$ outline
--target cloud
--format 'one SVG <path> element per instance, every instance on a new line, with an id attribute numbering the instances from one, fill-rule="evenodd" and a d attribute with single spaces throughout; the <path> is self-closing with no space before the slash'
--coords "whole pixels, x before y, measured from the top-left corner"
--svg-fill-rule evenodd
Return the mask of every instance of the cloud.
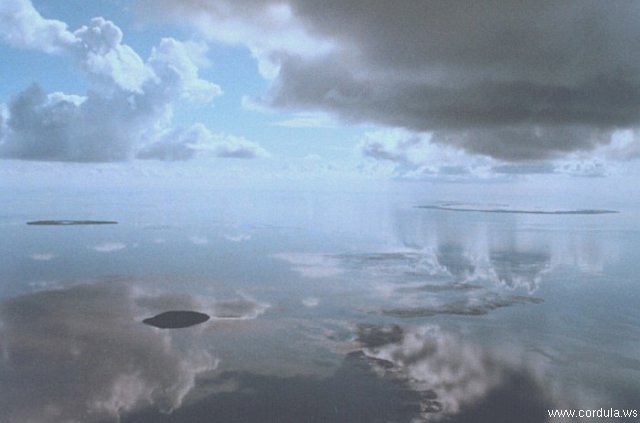
<path id="1" fill-rule="evenodd" d="M 609 142 L 616 129 L 637 127 L 640 122 L 640 62 L 633 40 L 640 38 L 640 7 L 633 2 L 621 2 L 612 7 L 597 1 L 518 3 L 496 0 L 489 3 L 439 2 L 404 2 L 400 4 L 364 0 L 317 2 L 310 0 L 297 0 L 258 2 L 254 0 L 207 2 L 192 0 L 163 0 L 161 9 L 168 16 L 186 17 L 213 40 L 249 46 L 262 69 L 268 68 L 272 84 L 262 101 L 285 110 L 330 112 L 350 122 L 367 122 L 406 129 L 414 133 L 435 132 L 433 142 L 478 154 L 512 162 L 560 157 L 575 151 L 590 151 Z"/>
<path id="2" fill-rule="evenodd" d="M 0 141 L 2 140 L 7 130 L 6 126 L 6 122 L 8 118 L 8 111 L 5 104 L 0 104 Z"/>
<path id="3" fill-rule="evenodd" d="M 532 163 L 510 164 L 505 164 L 494 166 L 491 170 L 496 173 L 501 174 L 517 175 L 524 174 L 547 174 L 555 172 L 555 166 L 551 163 L 547 163 L 543 162 L 541 163 Z"/>
<path id="4" fill-rule="evenodd" d="M 217 134 L 211 134 L 207 145 L 207 142 L 200 147 L 204 150 L 211 150 L 215 156 L 219 157 L 245 159 L 262 158 L 270 157 L 270 154 L 260 146 L 241 137 L 231 135 Z"/>
<path id="5" fill-rule="evenodd" d="M 98 17 L 91 19 L 90 24 L 81 27 L 73 33 L 75 41 L 67 47 L 68 51 L 78 62 L 92 81 L 101 88 L 111 90 L 113 85 L 125 90 L 133 92 L 141 92 L 141 87 L 148 78 L 153 77 L 152 69 L 146 68 L 142 60 L 132 48 L 122 43 L 123 33 L 113 22 Z"/>
<path id="6" fill-rule="evenodd" d="M 209 144 L 214 145 L 213 154 L 218 157 L 238 157 L 249 158 L 267 156 L 266 152 L 255 144 L 238 137 L 213 135 L 201 123 L 185 130 L 171 129 L 171 119 L 174 105 L 188 103 L 203 106 L 222 93 L 220 86 L 199 77 L 199 67 L 206 63 L 206 46 L 193 42 L 181 42 L 171 38 L 163 38 L 145 61 L 130 47 L 122 42 L 122 30 L 112 22 L 100 17 L 94 18 L 86 25 L 71 33 L 63 22 L 43 18 L 27 0 L 0 5 L 0 38 L 12 46 L 65 55 L 75 62 L 84 73 L 89 83 L 89 91 L 83 96 L 45 92 L 37 83 L 13 96 L 7 107 L 3 106 L 0 121 L 0 157 L 29 160 L 103 162 L 127 160 L 139 153 L 140 157 L 167 160 L 184 160 L 195 156 L 197 151 Z"/>
<path id="7" fill-rule="evenodd" d="M 565 125 L 559 126 L 536 126 L 532 127 L 514 126 L 507 126 L 496 129 L 477 129 L 462 131 L 436 131 L 432 138 L 432 143 L 459 147 L 469 152 L 481 154 L 506 161 L 528 161 L 554 158 L 575 151 L 592 150 L 599 146 L 608 144 L 613 134 L 613 130 L 608 130 L 582 126 Z"/>
<path id="8" fill-rule="evenodd" d="M 29 0 L 18 0 L 10 2 L 3 2 L 0 6 L 0 22 L 2 29 L 0 33 L 1 38 L 12 45 L 24 48 L 33 48 L 41 50 L 48 53 L 57 52 L 63 50 L 74 41 L 74 37 L 67 29 L 67 25 L 62 21 L 44 19 L 33 7 Z"/>
<path id="9" fill-rule="evenodd" d="M 400 131 L 383 131 L 379 132 L 370 132 L 365 135 L 359 146 L 364 157 L 369 157 L 380 160 L 385 160 L 397 163 L 401 165 L 416 164 L 421 161 L 420 155 L 425 146 L 425 142 L 419 135 L 407 133 Z"/>
<path id="10" fill-rule="evenodd" d="M 472 176 L 479 177 L 488 176 L 494 160 L 470 155 L 454 147 L 432 142 L 433 134 L 429 133 L 418 133 L 396 128 L 395 129 L 379 130 L 367 132 L 361 138 L 357 148 L 360 154 L 365 158 L 388 163 L 394 166 L 396 176 L 404 178 L 424 178 L 433 177 L 454 179 Z"/>
<path id="11" fill-rule="evenodd" d="M 299 20 L 290 4 L 283 2 L 266 2 L 254 0 L 248 0 L 241 2 L 226 1 L 218 2 L 177 1 L 156 2 L 142 1 L 140 9 L 151 15 L 183 16 L 183 20 L 188 19 L 210 38 L 234 45 L 245 44 L 258 61 L 261 74 L 268 78 L 275 78 L 281 65 L 279 58 L 280 51 L 294 52 L 302 57 L 312 58 L 321 55 L 332 47 L 330 40 L 318 40 L 306 31 L 304 23 Z"/>
<path id="12" fill-rule="evenodd" d="M 607 157 L 618 160 L 634 160 L 640 158 L 640 129 L 633 130 L 621 131 L 618 134 L 619 136 L 615 138 L 610 146 L 603 152 L 606 158 Z"/>
<path id="13" fill-rule="evenodd" d="M 575 160 L 570 160 L 558 163 L 555 169 L 556 172 L 563 173 L 573 176 L 590 177 L 602 177 L 607 175 L 609 171 L 607 165 L 602 160 L 594 159 L 579 159 Z"/>
<path id="14" fill-rule="evenodd" d="M 217 362 L 209 353 L 192 342 L 186 347 L 176 344 L 170 333 L 149 328 L 141 323 L 142 317 L 150 312 L 138 300 L 148 294 L 125 283 L 113 281 L 105 284 L 83 285 L 32 294 L 11 299 L 0 305 L 0 351 L 0 376 L 4 382 L 0 387 L 0 417 L 3 421 L 72 422 L 91 422 L 112 421 L 122 414 L 140 407 L 151 405 L 167 413 L 180 406 L 185 395 L 194 387 L 196 374 L 216 368 Z M 165 294 L 169 299 L 177 294 Z"/>
<path id="15" fill-rule="evenodd" d="M 248 159 L 263 157 L 269 157 L 268 152 L 258 145 L 243 138 L 229 135 L 211 133 L 208 128 L 201 124 L 196 124 L 186 129 L 171 129 L 157 136 L 156 141 L 144 147 L 138 152 L 136 157 L 140 159 L 152 159 L 172 161 L 187 160 L 199 156 L 209 155 L 217 157 Z"/>
<path id="16" fill-rule="evenodd" d="M 154 159 L 166 161 L 182 161 L 191 159 L 195 157 L 198 150 L 192 142 L 197 141 L 191 138 L 192 135 L 189 130 L 172 129 L 166 133 L 162 134 L 156 141 L 143 147 L 135 156 L 139 159 Z"/>
<path id="17" fill-rule="evenodd" d="M 590 129 L 586 127 L 558 128 L 502 128 L 497 130 L 441 131 L 430 133 L 418 133 L 397 129 L 369 131 L 362 136 L 357 148 L 362 157 L 393 164 L 396 176 L 406 178 L 426 178 L 433 177 L 453 179 L 462 179 L 470 177 L 501 178 L 540 174 L 561 174 L 583 177 L 605 176 L 616 171 L 615 161 L 628 161 L 640 157 L 637 138 L 632 135 L 635 131 L 619 131 L 614 134 L 609 131 Z M 580 150 L 575 142 L 578 135 L 581 143 L 590 143 L 591 153 Z M 471 154 L 475 152 L 490 151 L 493 158 Z M 522 140 L 522 144 L 514 143 L 514 139 Z M 547 145 L 543 151 L 538 148 L 542 145 Z"/>
<path id="18" fill-rule="evenodd" d="M 290 128 L 330 128 L 335 127 L 335 124 L 329 116 L 321 114 L 299 113 L 292 118 L 273 123 L 272 125 Z"/>

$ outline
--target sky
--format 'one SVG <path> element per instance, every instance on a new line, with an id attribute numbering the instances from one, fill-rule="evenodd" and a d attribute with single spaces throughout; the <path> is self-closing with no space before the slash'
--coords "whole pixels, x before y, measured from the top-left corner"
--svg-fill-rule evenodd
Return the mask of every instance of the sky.
<path id="1" fill-rule="evenodd" d="M 640 41 L 640 4 L 633 1 L 489 1 L 483 2 L 410 0 L 398 3 L 379 0 L 314 1 L 310 0 L 69 0 L 0 0 L 0 176 L 11 183 L 61 174 L 77 180 L 89 175 L 154 178 L 184 176 L 219 181 L 222 185 L 233 180 L 412 180 L 476 182 L 629 178 L 637 174 L 640 151 L 640 57 L 636 47 Z"/>

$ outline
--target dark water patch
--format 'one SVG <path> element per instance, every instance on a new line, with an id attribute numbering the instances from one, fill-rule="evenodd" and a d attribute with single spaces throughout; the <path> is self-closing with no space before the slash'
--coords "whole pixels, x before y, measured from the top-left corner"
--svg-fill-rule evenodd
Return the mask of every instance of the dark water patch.
<path id="1" fill-rule="evenodd" d="M 347 423 L 356 422 L 428 422 L 432 421 L 493 423 L 521 421 L 527 423 L 541 423 L 547 421 L 547 409 L 555 408 L 553 401 L 530 369 L 509 363 L 475 346 L 460 342 L 448 334 L 434 328 L 421 332 L 405 332 L 398 326 L 386 327 L 373 325 L 357 329 L 364 337 L 383 333 L 384 344 L 374 350 L 365 347 L 348 353 L 334 373 L 330 377 L 295 376 L 287 377 L 230 371 L 199 380 L 196 389 L 208 393 L 184 404 L 168 415 L 153 409 L 140 410 L 121 416 L 120 423 L 198 423 L 212 421 L 243 423 L 264 422 L 292 423 L 305 422 Z"/>
<path id="2" fill-rule="evenodd" d="M 500 213 L 511 214 L 526 214 L 549 215 L 586 215 L 611 214 L 620 213 L 620 211 L 603 209 L 587 209 L 565 210 L 547 210 L 525 209 L 490 208 L 477 208 L 442 205 L 422 205 L 415 208 L 460 212 Z"/>
<path id="3" fill-rule="evenodd" d="M 206 314 L 193 311 L 167 311 L 150 318 L 144 319 L 143 322 L 148 325 L 163 329 L 173 329 L 191 327 L 208 321 L 210 317 Z"/>
<path id="4" fill-rule="evenodd" d="M 370 348 L 374 348 L 393 343 L 398 343 L 402 341 L 404 337 L 404 331 L 399 325 L 393 325 L 389 327 L 383 327 L 378 325 L 362 324 L 357 327 L 356 339 L 363 347 Z"/>
<path id="5" fill-rule="evenodd" d="M 374 371 L 366 355 L 357 352 L 347 355 L 333 375 L 327 378 L 304 376 L 283 377 L 242 372 L 224 372 L 209 380 L 201 380 L 199 387 L 203 390 L 210 388 L 214 390 L 225 382 L 236 387 L 232 392 L 216 392 L 194 402 L 185 404 L 170 414 L 164 414 L 153 409 L 139 411 L 121 416 L 120 423 L 198 423 L 214 421 L 234 423 L 290 423 L 311 422 L 336 423 L 359 422 L 378 423 L 419 421 L 422 410 L 420 393 L 394 379 L 381 377 Z"/>
<path id="6" fill-rule="evenodd" d="M 403 318 L 431 317 L 438 315 L 461 315 L 474 316 L 485 315 L 494 310 L 501 308 L 524 303 L 540 303 L 544 300 L 540 298 L 525 296 L 509 296 L 503 297 L 495 295 L 487 295 L 483 297 L 458 300 L 447 303 L 430 306 L 384 309 L 380 313 L 387 316 Z"/>
<path id="7" fill-rule="evenodd" d="M 448 416 L 442 421 L 448 423 L 465 423 L 469 422 L 486 423 L 510 423 L 514 422 L 529 423 L 549 422 L 547 410 L 555 407 L 554 403 L 545 392 L 545 387 L 540 385 L 531 375 L 524 371 L 517 369 L 509 369 L 504 371 L 501 383 L 490 390 L 472 406 L 465 407 L 458 413 Z"/>
<path id="8" fill-rule="evenodd" d="M 27 222 L 27 225 L 57 226 L 83 225 L 100 225 L 119 224 L 115 221 L 97 220 L 39 220 L 37 221 L 31 221 Z"/>

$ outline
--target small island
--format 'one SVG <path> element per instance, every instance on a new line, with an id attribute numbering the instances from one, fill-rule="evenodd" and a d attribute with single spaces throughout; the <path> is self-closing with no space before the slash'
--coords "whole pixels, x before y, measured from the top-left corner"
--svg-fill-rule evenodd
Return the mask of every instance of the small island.
<path id="1" fill-rule="evenodd" d="M 206 314 L 193 311 L 167 311 L 141 321 L 145 324 L 162 329 L 173 329 L 190 327 L 208 321 L 210 317 Z"/>
<path id="2" fill-rule="evenodd" d="M 555 210 L 529 209 L 492 208 L 470 207 L 450 205 L 420 205 L 415 208 L 457 212 L 468 212 L 491 213 L 518 214 L 552 215 L 588 215 L 611 214 L 620 213 L 616 210 L 598 209 Z"/>
<path id="3" fill-rule="evenodd" d="M 118 222 L 114 221 L 92 220 L 41 220 L 37 221 L 31 221 L 27 222 L 27 225 L 35 225 L 56 226 L 79 225 L 100 225 L 117 224 Z"/>

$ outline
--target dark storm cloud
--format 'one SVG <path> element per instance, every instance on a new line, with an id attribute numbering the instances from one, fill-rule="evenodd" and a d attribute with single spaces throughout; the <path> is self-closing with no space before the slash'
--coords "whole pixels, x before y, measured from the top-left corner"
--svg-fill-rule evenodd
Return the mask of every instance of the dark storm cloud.
<path id="1" fill-rule="evenodd" d="M 527 128 L 531 125 L 584 125 L 595 128 L 601 127 L 630 126 L 638 123 L 640 115 L 640 87 L 635 80 L 635 75 L 612 80 L 597 75 L 587 82 L 566 81 L 572 86 L 565 86 L 560 82 L 552 85 L 547 82 L 513 81 L 498 82 L 490 79 L 500 75 L 487 75 L 487 81 L 473 81 L 478 75 L 457 75 L 462 80 L 448 80 L 456 75 L 441 75 L 446 81 L 396 80 L 391 73 L 394 64 L 390 62 L 379 80 L 359 75 L 358 64 L 345 63 L 340 57 L 302 61 L 299 57 L 287 55 L 282 58 L 282 67 L 269 99 L 273 105 L 286 108 L 309 107 L 326 108 L 337 112 L 347 120 L 368 121 L 420 131 L 487 128 L 523 125 Z M 519 78 L 515 73 L 509 78 Z"/>
<path id="2" fill-rule="evenodd" d="M 404 128 L 418 132 L 439 131 L 436 142 L 453 145 L 471 152 L 509 161 L 544 159 L 576 151 L 586 151 L 607 143 L 614 129 L 637 126 L 640 121 L 640 58 L 636 51 L 640 38 L 640 4 L 632 1 L 519 1 L 495 0 L 486 2 L 413 0 L 398 2 L 359 0 L 337 1 L 292 0 L 281 2 L 206 2 L 191 0 L 165 0 L 164 4 L 196 17 L 202 29 L 214 38 L 230 41 L 211 26 L 233 23 L 240 28 L 231 41 L 249 44 L 257 58 L 279 66 L 279 71 L 265 100 L 275 106 L 287 109 L 314 109 L 331 111 L 348 121 L 363 121 Z M 285 40 L 286 26 L 300 28 L 306 34 L 305 49 Z M 250 27 L 262 24 L 263 35 Z M 318 41 L 315 51 L 307 39 Z"/>
<path id="3" fill-rule="evenodd" d="M 132 134 L 139 134 L 145 126 L 152 123 L 162 111 L 163 106 L 154 106 L 150 103 L 136 104 L 131 102 L 131 96 L 126 93 L 119 93 L 108 99 L 94 93 L 84 100 L 62 95 L 54 96 L 47 94 L 39 85 L 36 84 L 14 96 L 9 105 L 8 131 L 3 143 L 0 144 L 0 156 L 28 160 L 84 161 L 91 162 L 124 160 L 128 158 L 132 149 Z"/>
<path id="4" fill-rule="evenodd" d="M 508 126 L 497 129 L 480 129 L 457 131 L 437 131 L 433 134 L 432 141 L 437 144 L 457 146 L 473 153 L 482 154 L 507 161 L 548 159 L 560 156 L 564 153 L 582 150 L 590 150 L 602 145 L 608 144 L 611 140 L 612 131 L 608 130 L 583 126 L 559 125 L 549 126 Z"/>

